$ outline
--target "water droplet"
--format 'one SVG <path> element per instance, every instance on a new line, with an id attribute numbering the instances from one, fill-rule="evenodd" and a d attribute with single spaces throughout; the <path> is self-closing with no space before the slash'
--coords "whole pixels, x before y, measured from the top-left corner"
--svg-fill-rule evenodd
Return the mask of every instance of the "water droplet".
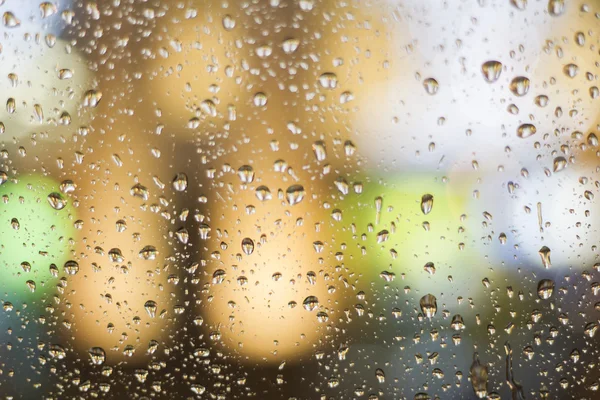
<path id="1" fill-rule="evenodd" d="M 268 187 L 263 185 L 257 187 L 255 191 L 256 197 L 261 201 L 267 201 L 272 199 L 272 195 Z"/>
<path id="2" fill-rule="evenodd" d="M 459 314 L 457 314 L 452 317 L 451 326 L 451 328 L 457 331 L 463 330 L 465 327 L 464 321 L 461 315 Z"/>
<path id="3" fill-rule="evenodd" d="M 130 194 L 135 197 L 140 198 L 145 201 L 147 201 L 149 197 L 149 193 L 146 187 L 138 183 L 137 182 L 130 190 Z"/>
<path id="4" fill-rule="evenodd" d="M 184 173 L 179 173 L 173 178 L 172 185 L 174 190 L 180 192 L 184 191 L 187 189 L 188 183 L 188 178 L 186 174 Z"/>
<path id="5" fill-rule="evenodd" d="M 344 144 L 344 151 L 346 156 L 348 157 L 352 156 L 355 152 L 356 151 L 356 147 L 352 141 L 348 140 L 346 140 Z"/>
<path id="6" fill-rule="evenodd" d="M 336 74 L 331 72 L 327 72 L 322 74 L 319 78 L 319 82 L 321 86 L 322 87 L 326 89 L 332 89 L 336 88 L 338 83 L 338 79 Z"/>
<path id="7" fill-rule="evenodd" d="M 434 95 L 438 92 L 439 86 L 438 82 L 433 78 L 428 78 L 424 80 L 423 85 L 426 91 L 429 95 Z"/>
<path id="8" fill-rule="evenodd" d="M 38 104 L 34 104 L 33 111 L 34 111 L 33 114 L 35 120 L 39 123 L 43 123 L 44 118 L 44 114 L 42 106 Z"/>
<path id="9" fill-rule="evenodd" d="M 548 104 L 549 100 L 548 96 L 544 95 L 537 95 L 535 99 L 535 104 L 539 106 L 540 107 L 544 107 Z"/>
<path id="10" fill-rule="evenodd" d="M 250 255 L 253 253 L 255 245 L 253 240 L 249 238 L 244 238 L 242 241 L 241 246 L 243 251 L 246 255 Z"/>
<path id="11" fill-rule="evenodd" d="M 549 299 L 553 294 L 554 289 L 555 285 L 554 281 L 550 279 L 543 279 L 538 282 L 537 292 L 539 298 L 545 300 Z"/>
<path id="12" fill-rule="evenodd" d="M 298 39 L 294 38 L 287 38 L 282 42 L 282 46 L 284 53 L 288 54 L 292 54 L 293 53 L 298 49 L 300 42 Z"/>
<path id="13" fill-rule="evenodd" d="M 299 3 L 300 9 L 303 11 L 311 11 L 314 7 L 314 0 L 300 0 Z"/>
<path id="14" fill-rule="evenodd" d="M 187 244 L 189 241 L 189 234 L 188 230 L 182 227 L 183 228 L 178 229 L 175 234 L 180 243 L 185 244 Z"/>
<path id="15" fill-rule="evenodd" d="M 575 64 L 571 63 L 569 64 L 568 64 L 563 67 L 563 71 L 565 75 L 571 78 L 573 78 L 577 75 L 579 71 L 579 67 Z"/>
<path id="16" fill-rule="evenodd" d="M 589 337 L 592 338 L 593 338 L 598 330 L 599 326 L 600 325 L 596 322 L 589 322 L 591 323 L 587 323 L 584 329 L 584 334 Z"/>
<path id="17" fill-rule="evenodd" d="M 100 347 L 93 347 L 89 349 L 88 353 L 90 357 L 92 364 L 97 365 L 103 365 L 106 359 L 106 354 L 104 350 Z"/>
<path id="18" fill-rule="evenodd" d="M 255 94 L 253 100 L 253 104 L 258 107 L 264 107 L 267 103 L 267 98 L 266 94 L 262 92 L 259 92 Z"/>
<path id="19" fill-rule="evenodd" d="M 564 157 L 560 156 L 558 157 L 556 157 L 553 162 L 553 170 L 554 172 L 558 172 L 561 171 L 567 167 L 567 161 Z"/>
<path id="20" fill-rule="evenodd" d="M 293 185 L 289 187 L 288 187 L 286 191 L 286 198 L 289 204 L 291 205 L 295 205 L 301 202 L 305 196 L 305 192 L 303 186 L 299 185 Z"/>
<path id="21" fill-rule="evenodd" d="M 315 141 L 312 146 L 315 157 L 318 161 L 323 161 L 326 159 L 327 155 L 325 143 L 322 141 Z"/>
<path id="22" fill-rule="evenodd" d="M 97 90 L 89 90 L 85 93 L 84 97 L 83 104 L 84 107 L 94 108 L 97 107 L 100 102 L 102 98 L 102 92 Z"/>
<path id="23" fill-rule="evenodd" d="M 217 111 L 216 106 L 212 100 L 208 99 L 206 99 L 200 103 L 200 109 L 204 114 L 212 117 L 216 117 L 217 115 Z"/>
<path id="24" fill-rule="evenodd" d="M 420 299 L 420 307 L 422 312 L 427 318 L 431 319 L 436 314 L 437 310 L 437 304 L 436 297 L 431 294 L 427 294 Z"/>
<path id="25" fill-rule="evenodd" d="M 64 265 L 64 269 L 66 274 L 71 276 L 77 274 L 79 270 L 79 265 L 76 261 L 72 260 L 68 260 Z"/>
<path id="26" fill-rule="evenodd" d="M 138 254 L 139 257 L 144 260 L 155 260 L 157 257 L 159 253 L 155 246 L 150 245 L 146 245 L 148 246 L 143 247 Z"/>
<path id="27" fill-rule="evenodd" d="M 248 165 L 242 165 L 238 170 L 238 176 L 243 184 L 248 184 L 253 182 L 254 178 L 254 171 L 252 167 Z"/>
<path id="28" fill-rule="evenodd" d="M 6 104 L 6 109 L 9 114 L 14 114 L 16 111 L 16 102 L 14 98 L 8 98 Z"/>
<path id="29" fill-rule="evenodd" d="M 341 105 L 351 102 L 353 99 L 354 101 L 354 95 L 352 92 L 348 91 L 345 91 L 340 94 L 340 96 L 339 101 Z"/>
<path id="30" fill-rule="evenodd" d="M 425 194 L 422 196 L 421 203 L 421 210 L 425 215 L 429 214 L 432 210 L 433 204 L 433 196 L 430 194 Z"/>
<path id="31" fill-rule="evenodd" d="M 66 198 L 65 200 L 60 193 L 55 192 L 48 194 L 47 199 L 48 203 L 56 210 L 61 210 L 65 208 L 67 204 Z"/>
<path id="32" fill-rule="evenodd" d="M 36 291 L 36 283 L 32 280 L 27 280 L 26 283 L 26 285 L 32 293 Z"/>
<path id="33" fill-rule="evenodd" d="M 226 272 L 225 271 L 221 269 L 218 269 L 214 271 L 212 278 L 212 283 L 215 284 L 220 284 L 224 282 L 226 276 Z"/>
<path id="34" fill-rule="evenodd" d="M 435 266 L 433 262 L 427 262 L 424 266 L 424 270 L 431 275 L 434 275 L 436 271 L 436 270 Z"/>
<path id="35" fill-rule="evenodd" d="M 201 240 L 205 240 L 209 239 L 211 229 L 209 225 L 205 224 L 200 224 L 199 229 L 199 235 Z"/>
<path id="36" fill-rule="evenodd" d="M 39 6 L 42 19 L 43 18 L 47 18 L 52 16 L 57 13 L 57 9 L 56 5 L 50 2 L 42 2 Z"/>
<path id="37" fill-rule="evenodd" d="M 548 11 L 551 16 L 559 16 L 563 13 L 565 8 L 565 4 L 564 0 L 549 0 L 548 3 Z"/>
<path id="38" fill-rule="evenodd" d="M 513 93 L 514 94 L 519 97 L 524 96 L 528 93 L 530 85 L 530 81 L 528 78 L 521 76 L 517 77 L 516 77 L 511 81 L 510 85 L 510 89 Z"/>
<path id="39" fill-rule="evenodd" d="M 234 29 L 236 25 L 236 21 L 235 20 L 231 15 L 228 14 L 223 17 L 222 22 L 223 26 L 225 30 L 230 31 Z"/>
<path id="40" fill-rule="evenodd" d="M 303 304 L 304 309 L 308 311 L 312 311 L 318 308 L 319 306 L 319 301 L 317 297 L 315 296 L 309 296 L 304 299 Z"/>
<path id="41" fill-rule="evenodd" d="M 518 127 L 517 132 L 517 136 L 520 138 L 527 138 L 535 134 L 537 130 L 535 126 L 531 124 L 523 124 Z"/>
<path id="42" fill-rule="evenodd" d="M 501 74 L 503 65 L 498 61 L 492 60 L 485 62 L 482 66 L 482 72 L 485 79 L 488 83 L 492 83 L 496 82 L 499 78 Z"/>
<path id="43" fill-rule="evenodd" d="M 527 6 L 527 0 L 511 0 L 511 4 L 516 8 L 520 10 L 525 10 Z"/>
<path id="44" fill-rule="evenodd" d="M 144 307 L 147 313 L 150 318 L 155 318 L 157 309 L 157 304 L 156 302 L 152 300 L 149 300 L 145 302 Z"/>
<path id="45" fill-rule="evenodd" d="M 120 249 L 118 248 L 112 248 L 108 253 L 109 259 L 114 263 L 120 263 L 124 261 L 124 258 Z"/>
<path id="46" fill-rule="evenodd" d="M 272 53 L 272 49 L 270 46 L 266 45 L 262 45 L 256 48 L 256 55 L 261 59 L 265 59 L 269 57 Z"/>
<path id="47" fill-rule="evenodd" d="M 20 26 L 21 22 L 12 12 L 8 11 L 5 11 L 3 15 L 3 25 L 7 28 L 14 28 Z"/>
<path id="48" fill-rule="evenodd" d="M 377 235 L 377 243 L 382 243 L 388 240 L 389 238 L 389 232 L 386 230 L 381 230 Z"/>
<path id="49" fill-rule="evenodd" d="M 472 385 L 475 395 L 479 398 L 483 398 L 487 397 L 488 393 L 487 389 L 488 377 L 488 369 L 486 365 L 481 364 L 477 353 L 474 353 L 474 360 L 470 368 L 471 380 Z"/>
<path id="50" fill-rule="evenodd" d="M 546 268 L 550 268 L 551 266 L 551 260 L 550 255 L 551 257 L 551 251 L 547 246 L 543 246 L 538 252 L 541 258 L 543 266 Z"/>

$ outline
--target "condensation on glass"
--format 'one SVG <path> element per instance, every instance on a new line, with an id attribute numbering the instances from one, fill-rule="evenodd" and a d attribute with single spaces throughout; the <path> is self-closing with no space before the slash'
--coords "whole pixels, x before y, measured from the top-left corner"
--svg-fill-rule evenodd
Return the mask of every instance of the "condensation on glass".
<path id="1" fill-rule="evenodd" d="M 600 2 L 593 0 L 220 0 L 0 0 L 0 304 L 0 397 L 4 399 L 402 399 L 592 399 L 600 396 L 599 336 L 600 306 L 600 269 L 596 196 L 600 187 L 599 139 Z"/>

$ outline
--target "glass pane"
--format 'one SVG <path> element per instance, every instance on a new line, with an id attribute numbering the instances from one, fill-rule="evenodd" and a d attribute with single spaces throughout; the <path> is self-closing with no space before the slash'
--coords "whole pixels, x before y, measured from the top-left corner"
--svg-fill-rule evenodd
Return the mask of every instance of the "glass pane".
<path id="1" fill-rule="evenodd" d="M 0 303 L 0 397 L 7 399 L 404 399 L 505 398 L 593 399 L 600 385 L 598 364 L 600 291 L 596 196 L 600 187 L 598 138 L 599 122 L 600 2 L 561 0 L 98 0 L 0 1 Z"/>

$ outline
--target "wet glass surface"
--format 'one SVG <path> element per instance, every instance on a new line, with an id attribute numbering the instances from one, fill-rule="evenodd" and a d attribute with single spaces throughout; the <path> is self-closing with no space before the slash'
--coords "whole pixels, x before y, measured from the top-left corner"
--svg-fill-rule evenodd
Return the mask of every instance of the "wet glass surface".
<path id="1" fill-rule="evenodd" d="M 151 0 L 56 0 L 51 2 L 0 0 L 0 303 L 0 397 L 4 399 L 416 399 L 595 399 L 600 386 L 598 329 L 600 320 L 597 199 L 600 186 L 599 132 L 600 1 L 541 0 L 264 0 L 243 1 Z"/>

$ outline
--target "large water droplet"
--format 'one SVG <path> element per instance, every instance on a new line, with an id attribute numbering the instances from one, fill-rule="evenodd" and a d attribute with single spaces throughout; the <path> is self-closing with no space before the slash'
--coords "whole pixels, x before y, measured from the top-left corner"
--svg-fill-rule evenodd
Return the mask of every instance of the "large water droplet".
<path id="1" fill-rule="evenodd" d="M 60 193 L 55 192 L 48 194 L 47 199 L 48 203 L 56 210 L 60 210 L 64 209 L 67 204 L 66 198 L 65 200 Z"/>
<path id="2" fill-rule="evenodd" d="M 319 301 L 317 297 L 315 296 L 309 296 L 304 299 L 303 303 L 303 307 L 308 311 L 312 311 L 318 308 L 319 306 Z"/>
<path id="3" fill-rule="evenodd" d="M 439 86 L 438 81 L 433 78 L 428 78 L 424 80 L 423 85 L 426 91 L 429 95 L 434 95 L 438 92 Z"/>
<path id="4" fill-rule="evenodd" d="M 532 124 L 523 124 L 518 127 L 517 132 L 517 136 L 520 138 L 527 138 L 535 134 L 537 131 L 536 127 Z"/>
<path id="5" fill-rule="evenodd" d="M 565 8 L 565 4 L 564 0 L 549 0 L 548 3 L 548 11 L 550 15 L 555 16 L 559 16 L 564 12 Z"/>
<path id="6" fill-rule="evenodd" d="M 299 185 L 293 185 L 289 187 L 288 187 L 286 191 L 286 198 L 289 204 L 291 205 L 295 205 L 301 202 L 305 196 L 305 192 L 303 186 Z"/>
<path id="7" fill-rule="evenodd" d="M 511 81 L 510 85 L 510 89 L 513 93 L 514 94 L 519 97 L 524 96 L 528 93 L 530 85 L 530 81 L 528 78 L 521 76 L 517 77 L 516 77 Z"/>
<path id="8" fill-rule="evenodd" d="M 537 291 L 539 298 L 545 300 L 549 299 L 552 295 L 554 290 L 555 284 L 553 280 L 549 279 L 541 279 L 538 284 Z"/>
<path id="9" fill-rule="evenodd" d="M 427 318 L 431 319 L 436 314 L 437 310 L 437 301 L 435 296 L 431 294 L 427 294 L 420 299 L 420 307 L 422 312 Z"/>

